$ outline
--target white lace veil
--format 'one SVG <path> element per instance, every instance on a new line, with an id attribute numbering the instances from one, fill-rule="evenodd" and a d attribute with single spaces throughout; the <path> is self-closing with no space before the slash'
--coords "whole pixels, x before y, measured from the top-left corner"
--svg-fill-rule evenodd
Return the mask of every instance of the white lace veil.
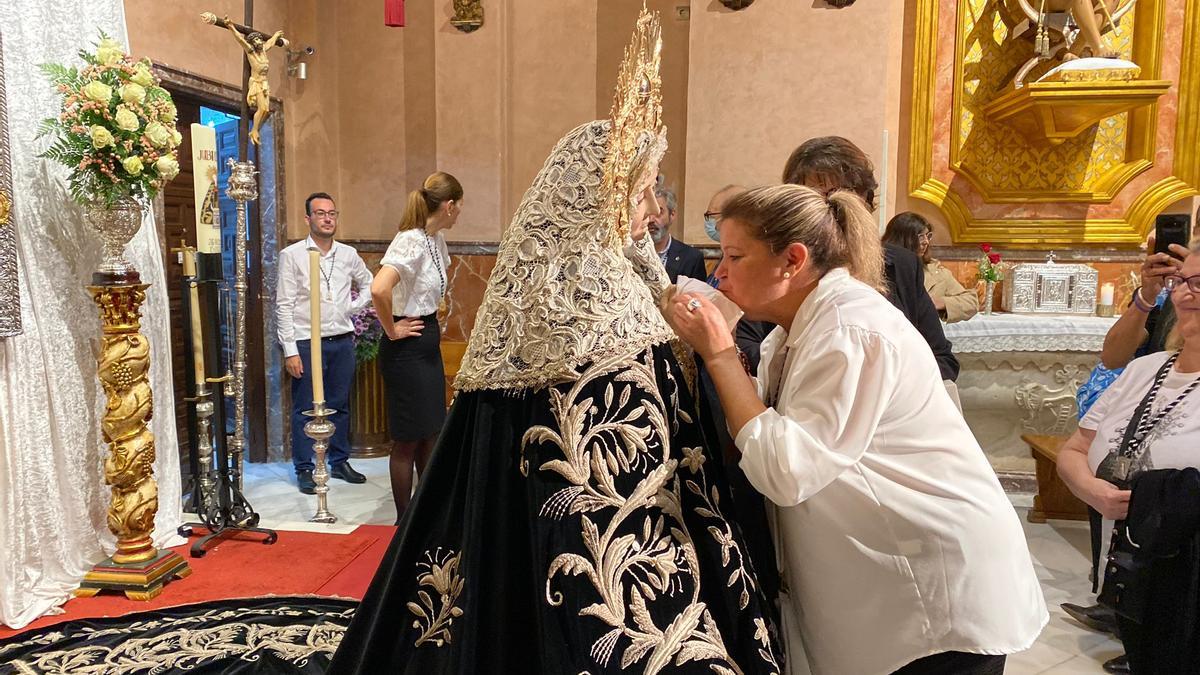
<path id="1" fill-rule="evenodd" d="M 601 217 L 601 186 L 611 126 L 610 120 L 588 122 L 571 131 L 558 142 L 528 191 L 502 238 L 497 257 L 455 385 L 460 391 L 537 389 L 575 379 L 578 367 L 602 358 L 628 355 L 631 359 L 649 346 L 669 341 L 674 335 L 656 306 L 654 295 L 621 249 L 621 238 L 613 236 L 613 225 Z M 666 149 L 664 133 L 639 137 L 639 155 L 645 152 L 644 166 L 656 166 Z M 650 237 L 642 237 L 643 249 Z"/>

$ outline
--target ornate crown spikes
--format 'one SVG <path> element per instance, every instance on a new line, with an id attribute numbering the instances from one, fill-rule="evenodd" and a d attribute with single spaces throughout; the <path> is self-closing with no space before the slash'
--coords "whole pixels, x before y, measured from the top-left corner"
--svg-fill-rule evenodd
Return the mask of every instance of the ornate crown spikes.
<path id="1" fill-rule="evenodd" d="M 661 26 L 657 13 L 649 12 L 644 3 L 631 41 L 627 46 L 618 75 L 613 106 L 610 114 L 611 128 L 601 190 L 602 199 L 601 222 L 611 225 L 615 241 L 622 245 L 628 237 L 632 190 L 651 153 L 661 145 L 662 123 L 661 66 Z"/>

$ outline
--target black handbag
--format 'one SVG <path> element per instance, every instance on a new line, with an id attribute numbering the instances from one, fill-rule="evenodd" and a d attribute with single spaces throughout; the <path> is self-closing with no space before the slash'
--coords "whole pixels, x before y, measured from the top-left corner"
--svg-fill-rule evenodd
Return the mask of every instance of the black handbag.
<path id="1" fill-rule="evenodd" d="M 1098 603 L 1111 609 L 1120 616 L 1136 623 L 1142 623 L 1149 605 L 1149 595 L 1153 557 L 1146 555 L 1139 555 L 1137 549 L 1129 539 L 1125 522 L 1118 522 L 1105 567 L 1103 585 L 1098 598 Z"/>

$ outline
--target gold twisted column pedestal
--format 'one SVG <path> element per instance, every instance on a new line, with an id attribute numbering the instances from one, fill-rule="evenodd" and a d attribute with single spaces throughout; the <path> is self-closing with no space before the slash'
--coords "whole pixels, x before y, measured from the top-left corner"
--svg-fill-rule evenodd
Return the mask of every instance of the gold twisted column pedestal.
<path id="1" fill-rule="evenodd" d="M 140 332 L 140 307 L 145 298 L 145 284 L 88 286 L 99 309 L 102 323 L 102 344 L 98 374 L 107 398 L 107 406 L 102 422 L 102 435 L 110 450 L 104 462 L 105 483 L 113 488 L 108 514 L 108 526 L 117 538 L 117 552 L 87 573 L 75 596 L 90 597 L 103 590 L 122 591 L 129 599 L 148 600 L 157 596 L 169 579 L 186 577 L 191 571 L 185 560 L 174 552 L 156 550 L 151 539 L 158 507 L 157 485 L 152 473 L 155 456 L 154 437 L 147 425 L 153 411 L 152 393 L 148 378 L 150 348 L 147 339 Z"/>

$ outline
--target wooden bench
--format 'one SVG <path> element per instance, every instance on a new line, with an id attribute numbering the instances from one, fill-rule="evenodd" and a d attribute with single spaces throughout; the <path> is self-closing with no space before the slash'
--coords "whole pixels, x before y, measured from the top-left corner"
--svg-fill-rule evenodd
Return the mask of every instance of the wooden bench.
<path id="1" fill-rule="evenodd" d="M 1027 434 L 1020 436 L 1029 446 L 1036 463 L 1036 476 L 1038 491 L 1034 498 L 1033 508 L 1028 512 L 1027 519 L 1034 523 L 1043 523 L 1050 519 L 1075 520 L 1088 520 L 1088 514 L 1086 504 L 1072 494 L 1066 485 L 1057 475 L 1056 463 L 1059 451 L 1068 438 L 1064 436 L 1057 436 Z"/>

